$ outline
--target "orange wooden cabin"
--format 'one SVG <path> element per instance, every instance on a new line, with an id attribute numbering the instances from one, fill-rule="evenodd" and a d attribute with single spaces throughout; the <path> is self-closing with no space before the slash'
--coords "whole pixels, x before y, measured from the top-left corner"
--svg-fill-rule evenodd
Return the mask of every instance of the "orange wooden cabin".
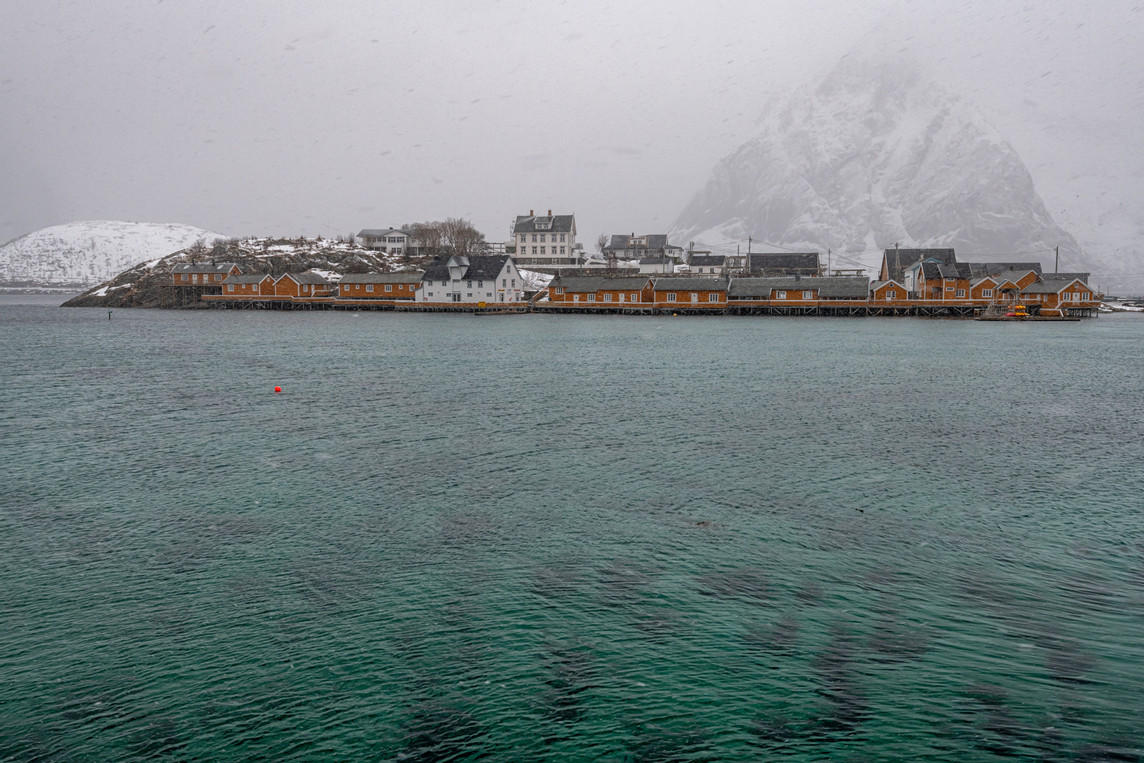
<path id="1" fill-rule="evenodd" d="M 724 308 L 727 303 L 728 282 L 724 278 L 682 277 L 656 278 L 653 285 L 654 305 L 659 308 Z"/>
<path id="2" fill-rule="evenodd" d="M 274 295 L 278 297 L 301 298 L 320 297 L 329 296 L 332 290 L 330 284 L 324 277 L 310 271 L 299 273 L 287 273 L 279 277 L 274 284 Z"/>
<path id="3" fill-rule="evenodd" d="M 549 302 L 571 306 L 621 307 L 627 305 L 636 305 L 647 306 L 654 302 L 654 291 L 652 279 L 647 276 L 561 276 L 556 277 L 549 285 Z"/>
<path id="4" fill-rule="evenodd" d="M 229 275 L 221 283 L 223 297 L 248 297 L 273 296 L 275 280 L 273 276 L 266 274 L 251 274 L 249 275 Z"/>
<path id="5" fill-rule="evenodd" d="M 241 269 L 235 264 L 230 262 L 222 263 L 182 263 L 175 265 L 172 269 L 172 283 L 176 286 L 198 286 L 219 284 L 228 276 L 241 274 Z"/>
<path id="6" fill-rule="evenodd" d="M 350 274 L 344 275 L 338 284 L 338 298 L 367 299 L 391 299 L 414 300 L 423 275 L 422 271 L 411 271 L 409 272 Z"/>

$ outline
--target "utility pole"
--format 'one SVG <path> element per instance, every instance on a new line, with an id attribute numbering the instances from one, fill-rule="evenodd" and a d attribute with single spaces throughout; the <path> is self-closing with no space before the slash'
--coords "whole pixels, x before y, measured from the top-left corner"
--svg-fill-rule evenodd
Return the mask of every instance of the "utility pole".
<path id="1" fill-rule="evenodd" d="M 826 275 L 828 277 L 830 276 L 831 264 L 831 250 L 832 249 L 828 248 L 828 265 Z"/>
<path id="2" fill-rule="evenodd" d="M 1055 260 L 1054 273 L 1059 273 L 1059 244 L 1055 248 Z"/>

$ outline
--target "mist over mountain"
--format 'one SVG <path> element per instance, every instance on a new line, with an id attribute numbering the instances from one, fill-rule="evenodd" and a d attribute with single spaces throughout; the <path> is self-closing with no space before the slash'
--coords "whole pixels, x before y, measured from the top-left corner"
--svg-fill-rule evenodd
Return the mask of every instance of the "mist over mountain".
<path id="1" fill-rule="evenodd" d="M 1051 268 L 1056 245 L 1071 269 L 1102 270 L 1102 262 L 1087 255 L 1073 237 L 1053 220 L 1020 156 L 969 101 L 932 80 L 907 52 L 864 49 L 845 56 L 817 85 L 774 100 L 766 109 L 758 134 L 717 164 L 708 181 L 680 213 L 673 230 L 674 240 L 720 250 L 749 238 L 794 249 L 834 250 L 834 266 L 874 265 L 881 250 L 892 245 L 954 247 L 964 257 L 984 260 L 1039 259 Z"/>

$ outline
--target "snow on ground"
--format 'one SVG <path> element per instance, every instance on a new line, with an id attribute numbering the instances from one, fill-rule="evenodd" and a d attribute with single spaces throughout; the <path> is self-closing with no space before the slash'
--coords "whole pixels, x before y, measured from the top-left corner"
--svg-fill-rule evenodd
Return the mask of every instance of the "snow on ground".
<path id="1" fill-rule="evenodd" d="M 0 281 L 31 281 L 39 283 L 76 283 L 97 284 L 141 262 L 151 262 L 201 241 L 208 245 L 223 235 L 189 225 L 116 221 L 80 221 L 44 228 L 28 234 L 0 247 Z"/>
<path id="2" fill-rule="evenodd" d="M 311 268 L 310 272 L 320 276 L 330 283 L 335 283 L 340 281 L 343 276 L 339 273 L 332 271 Z"/>
<path id="3" fill-rule="evenodd" d="M 522 269 L 518 269 L 526 290 L 534 290 L 538 291 L 547 287 L 554 277 L 553 275 Z"/>

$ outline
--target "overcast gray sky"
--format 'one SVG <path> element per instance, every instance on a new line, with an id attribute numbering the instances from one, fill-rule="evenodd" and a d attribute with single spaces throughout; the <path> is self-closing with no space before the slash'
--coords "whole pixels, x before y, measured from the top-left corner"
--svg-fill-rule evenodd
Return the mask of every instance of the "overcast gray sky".
<path id="1" fill-rule="evenodd" d="M 933 47 L 934 59 L 1032 152 L 1030 164 L 1050 162 L 1055 149 L 1030 114 L 1040 109 L 1082 136 L 1098 121 L 1122 144 L 1138 137 L 1144 108 L 1140 53 L 1131 54 L 1143 18 L 1132 0 L 1077 9 L 1071 4 L 809 0 L 614 3 L 592 0 L 524 2 L 228 0 L 4 0 L 0 40 L 0 241 L 53 223 L 100 218 L 189 223 L 227 234 L 330 234 L 446 216 L 467 216 L 493 240 L 506 239 L 511 218 L 532 208 L 576 213 L 582 240 L 592 242 L 598 232 L 665 231 L 719 158 L 750 136 L 768 95 L 814 79 L 889 14 L 904 40 Z M 1076 104 L 1093 113 L 1078 119 Z"/>

